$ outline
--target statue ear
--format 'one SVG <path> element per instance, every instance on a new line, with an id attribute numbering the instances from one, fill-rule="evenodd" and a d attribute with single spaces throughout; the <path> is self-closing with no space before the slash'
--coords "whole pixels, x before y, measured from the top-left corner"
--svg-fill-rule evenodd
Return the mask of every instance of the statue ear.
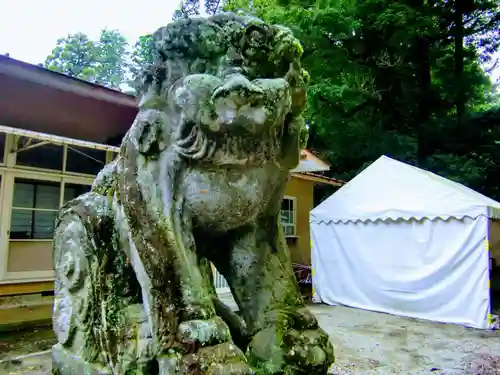
<path id="1" fill-rule="evenodd" d="M 156 110 L 147 110 L 147 111 L 139 113 L 136 119 L 136 122 L 133 126 L 135 127 L 134 134 L 134 142 L 138 151 L 145 156 L 156 156 L 167 147 L 165 130 L 166 131 L 165 115 L 161 112 Z"/>

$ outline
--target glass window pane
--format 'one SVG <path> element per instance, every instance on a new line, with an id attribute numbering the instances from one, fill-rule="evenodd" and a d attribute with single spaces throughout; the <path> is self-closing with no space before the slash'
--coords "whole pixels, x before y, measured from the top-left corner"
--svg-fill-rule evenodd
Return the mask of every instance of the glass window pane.
<path id="1" fill-rule="evenodd" d="M 56 210 L 59 208 L 60 192 L 60 183 L 49 184 L 49 183 L 35 185 L 36 192 L 35 195 L 35 208 L 50 209 Z"/>
<path id="2" fill-rule="evenodd" d="M 52 239 L 53 235 L 55 222 L 58 212 L 56 211 L 44 211 L 24 210 L 20 210 L 12 209 L 10 237 L 12 239 Z"/>
<path id="3" fill-rule="evenodd" d="M 64 196 L 64 202 L 66 202 L 75 198 L 90 191 L 91 187 L 90 185 L 72 184 L 65 183 Z"/>
<path id="4" fill-rule="evenodd" d="M 16 178 L 14 189 L 13 203 L 13 207 L 18 207 L 33 208 L 34 204 L 34 196 L 35 186 L 32 184 L 20 181 Z"/>
<path id="5" fill-rule="evenodd" d="M 281 208 L 282 210 L 291 211 L 295 210 L 294 209 L 294 200 L 289 198 L 284 198 L 282 199 Z"/>
<path id="6" fill-rule="evenodd" d="M 285 225 L 284 227 L 284 231 L 285 235 L 293 235 L 294 233 L 293 234 L 294 230 L 294 227 L 289 225 Z"/>
<path id="7" fill-rule="evenodd" d="M 50 209 L 57 210 L 59 209 L 59 205 L 60 183 L 47 181 L 15 178 L 14 188 L 13 207 L 34 208 Z"/>
<path id="8" fill-rule="evenodd" d="M 0 163 L 3 163 L 4 161 L 5 142 L 6 137 L 5 133 L 0 133 Z"/>
<path id="9" fill-rule="evenodd" d="M 23 151 L 19 151 L 16 156 L 16 164 L 20 165 L 46 169 L 58 170 L 62 170 L 63 152 L 63 147 L 58 145 L 48 144 Z M 39 141 L 33 141 L 36 143 Z"/>
<path id="10" fill-rule="evenodd" d="M 283 198 L 281 204 L 281 210 L 287 210 L 289 209 L 288 202 L 289 200 L 287 198 Z"/>
<path id="11" fill-rule="evenodd" d="M 56 211 L 34 211 L 34 228 L 33 239 L 52 239 L 54 231 L 54 226 L 55 222 L 58 212 Z"/>
<path id="12" fill-rule="evenodd" d="M 87 174 L 93 175 L 97 175 L 102 168 L 104 167 L 106 159 L 106 151 L 92 149 L 73 146 L 68 146 L 68 150 L 66 164 L 66 171 L 71 172 Z"/>
<path id="13" fill-rule="evenodd" d="M 10 238 L 13 239 L 30 239 L 32 234 L 32 228 L 33 210 L 20 210 L 12 209 L 11 221 Z"/>

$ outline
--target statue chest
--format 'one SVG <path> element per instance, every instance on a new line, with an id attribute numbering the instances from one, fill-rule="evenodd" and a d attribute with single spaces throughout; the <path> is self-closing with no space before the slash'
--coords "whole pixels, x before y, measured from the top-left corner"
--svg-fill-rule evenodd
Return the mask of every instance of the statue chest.
<path id="1" fill-rule="evenodd" d="M 184 196 L 186 200 L 186 205 L 189 210 L 195 225 L 222 231 L 230 230 L 251 222 L 262 212 L 266 209 L 274 192 L 280 183 L 284 183 L 282 174 L 274 167 L 263 166 L 244 169 L 225 169 L 203 170 L 192 169 L 187 171 L 183 182 Z"/>

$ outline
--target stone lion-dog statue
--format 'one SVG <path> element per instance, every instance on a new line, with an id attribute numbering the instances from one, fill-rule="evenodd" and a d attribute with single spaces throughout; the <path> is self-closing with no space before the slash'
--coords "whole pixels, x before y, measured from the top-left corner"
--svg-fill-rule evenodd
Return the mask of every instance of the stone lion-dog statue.
<path id="1" fill-rule="evenodd" d="M 98 174 L 90 192 L 67 203 L 62 207 L 55 225 L 53 258 L 56 275 L 53 325 L 58 341 L 52 351 L 53 373 L 64 375 L 99 374 L 325 374 L 334 359 L 332 346 L 313 315 L 307 310 L 297 287 L 279 218 L 280 205 L 291 170 L 297 166 L 307 135 L 302 113 L 305 107 L 308 75 L 301 67 L 302 47 L 289 30 L 248 16 L 224 13 L 212 17 L 180 20 L 158 30 L 153 35 L 154 62 L 138 79 L 139 113 L 123 140 L 118 157 Z M 240 311 L 235 313 L 218 299 L 213 283 L 211 262 L 226 279 Z"/>

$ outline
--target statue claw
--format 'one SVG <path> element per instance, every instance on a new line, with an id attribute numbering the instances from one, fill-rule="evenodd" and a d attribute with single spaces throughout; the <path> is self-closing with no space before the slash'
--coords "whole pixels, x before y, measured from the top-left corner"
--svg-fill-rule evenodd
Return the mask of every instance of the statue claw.
<path id="1" fill-rule="evenodd" d="M 268 374 L 278 374 L 297 375 L 301 374 L 318 375 L 326 374 L 329 366 L 334 360 L 333 348 L 325 332 L 317 326 L 317 321 L 311 313 L 305 308 L 298 311 L 287 319 L 281 319 L 270 326 L 260 331 L 255 335 L 248 348 L 247 355 L 251 363 L 258 368 L 263 368 L 262 372 Z"/>
<path id="2" fill-rule="evenodd" d="M 159 371 L 159 375 L 191 375 L 195 374 L 218 375 L 252 375 L 253 373 L 244 355 L 236 345 L 230 342 L 223 343 L 198 349 L 195 353 L 188 354 L 183 356 L 178 353 L 168 353 L 162 356 L 158 357 Z"/>

